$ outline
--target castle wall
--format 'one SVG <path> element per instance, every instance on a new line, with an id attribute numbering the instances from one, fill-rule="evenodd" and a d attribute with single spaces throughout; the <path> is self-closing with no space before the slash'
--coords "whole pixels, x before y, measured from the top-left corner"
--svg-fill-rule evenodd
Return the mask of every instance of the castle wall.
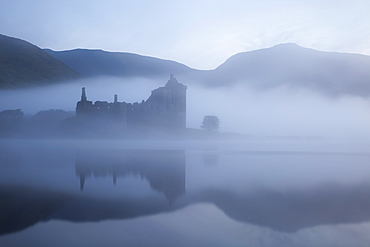
<path id="1" fill-rule="evenodd" d="M 97 101 L 93 103 L 87 100 L 85 90 L 83 87 L 81 99 L 77 104 L 76 109 L 76 116 L 80 118 L 87 118 L 91 121 L 103 120 L 107 120 L 107 119 L 121 122 L 125 125 L 141 127 L 148 127 L 170 129 L 182 129 L 186 128 L 186 91 L 187 87 L 180 83 L 171 75 L 170 79 L 165 86 L 153 90 L 149 98 L 145 101 L 132 103 L 118 102 L 116 94 L 113 104 L 105 101 Z"/>

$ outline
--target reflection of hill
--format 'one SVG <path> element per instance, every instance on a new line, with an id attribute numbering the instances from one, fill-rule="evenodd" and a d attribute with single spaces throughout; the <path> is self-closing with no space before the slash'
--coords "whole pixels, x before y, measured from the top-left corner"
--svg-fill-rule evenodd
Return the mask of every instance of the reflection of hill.
<path id="1" fill-rule="evenodd" d="M 54 219 L 66 220 L 76 222 L 97 221 L 115 219 L 121 220 L 158 214 L 169 211 L 173 211 L 195 203 L 204 202 L 214 204 L 232 219 L 246 223 L 267 227 L 284 232 L 291 232 L 310 227 L 327 224 L 336 224 L 359 223 L 370 221 L 370 184 L 340 185 L 333 184 L 304 190 L 297 190 L 281 193 L 274 190 L 253 190 L 240 187 L 236 193 L 221 188 L 217 189 L 212 186 L 205 188 L 201 191 L 195 187 L 185 195 L 185 151 L 155 151 L 123 150 L 109 151 L 86 149 L 90 152 L 79 152 L 75 160 L 67 153 L 60 150 L 42 148 L 28 156 L 19 150 L 15 151 L 11 148 L 5 149 L 3 146 L 0 156 L 1 167 L 12 167 L 13 181 L 24 179 L 24 184 L 15 186 L 6 185 L 6 181 L 0 181 L 0 235 L 22 230 L 39 222 Z M 26 180 L 34 174 L 17 177 L 16 171 L 22 174 L 24 167 L 33 168 L 44 176 L 49 176 L 46 164 L 52 164 L 56 167 L 60 167 L 66 164 L 69 170 L 74 161 L 76 173 L 81 178 L 81 188 L 87 191 L 80 193 L 53 186 L 35 189 L 32 184 L 33 180 Z M 139 176 L 148 181 L 152 189 L 161 193 L 157 195 L 146 191 L 142 195 L 135 187 L 126 188 L 132 190 L 136 195 L 121 193 L 117 196 L 102 196 L 97 193 L 86 193 L 93 182 L 93 178 L 101 176 L 111 179 L 115 182 L 119 183 L 128 176 Z M 210 151 L 211 156 L 205 156 L 203 160 L 206 166 L 218 159 Z M 207 180 L 209 174 L 201 173 L 197 178 Z M 171 202 L 177 201 L 173 205 L 169 206 L 162 194 Z M 50 182 L 60 178 L 52 174 Z M 202 168 L 196 172 L 205 172 Z M 29 145 L 23 147 L 29 149 Z M 6 173 L 7 169 L 1 171 Z M 36 166 L 31 164 L 40 164 Z"/>
<path id="2" fill-rule="evenodd" d="M 70 198 L 69 196 L 54 191 L 50 191 L 20 187 L 0 186 L 0 235 L 18 231 L 25 229 L 35 224 L 40 221 L 45 220 L 54 212 L 63 206 Z"/>
<path id="3" fill-rule="evenodd" d="M 171 204 L 177 197 L 185 193 L 185 151 L 137 151 L 101 151 L 93 153 L 90 152 L 86 153 L 80 152 L 77 157 L 76 162 L 76 173 L 80 178 L 80 189 L 83 190 L 85 186 L 86 178 L 104 176 L 112 176 L 114 185 L 118 179 L 130 176 L 139 176 L 148 180 L 152 189 L 164 194 Z"/>
<path id="4" fill-rule="evenodd" d="M 20 186 L 16 187 L 0 184 L 0 235 L 18 231 L 29 227 L 41 221 L 52 219 L 62 219 L 76 222 L 85 221 L 98 221 L 108 219 L 124 219 L 156 214 L 169 210 L 175 210 L 179 205 L 170 206 L 161 197 L 149 196 L 144 198 L 126 197 L 103 200 L 89 197 L 84 194 L 78 195 L 61 192 L 47 188 L 34 188 L 30 186 Z M 185 151 L 117 151 L 79 152 L 76 158 L 76 172 L 80 177 L 82 190 L 86 179 L 93 177 L 104 176 L 112 176 L 114 182 L 128 176 L 140 176 L 148 181 L 152 189 L 164 194 L 171 204 L 177 198 L 185 193 Z M 19 157 L 20 152 L 9 149 L 10 156 L 0 156 L 0 162 L 6 164 L 10 157 Z M 40 153 L 37 159 L 39 163 L 59 163 L 49 159 L 43 160 L 47 157 Z M 10 160 L 14 166 L 17 162 Z M 52 157 L 58 157 L 54 153 Z"/>
<path id="5" fill-rule="evenodd" d="M 16 190 L 16 194 L 12 194 L 8 188 L 0 188 L 0 199 L 1 203 L 0 218 L 0 235 L 21 230 L 43 220 L 58 219 L 76 222 L 95 221 L 114 219 L 127 219 L 136 217 L 154 215 L 164 212 L 177 210 L 193 203 L 204 202 L 212 203 L 226 213 L 230 218 L 250 224 L 267 227 L 282 232 L 293 232 L 305 228 L 328 224 L 339 224 L 360 223 L 370 221 L 370 184 L 358 186 L 336 186 L 319 188 L 312 190 L 283 193 L 279 193 L 272 191 L 261 191 L 248 194 L 236 194 L 220 190 L 211 190 L 201 193 L 192 193 L 171 207 L 158 197 L 105 199 L 63 194 L 27 188 L 27 189 Z"/>
<path id="6" fill-rule="evenodd" d="M 226 191 L 214 190 L 209 190 L 204 193 L 197 195 L 195 200 L 210 202 L 216 205 L 230 217 L 236 220 L 251 224 L 269 227 L 275 230 L 285 232 L 293 232 L 305 228 L 328 224 L 339 224 L 360 223 L 370 221 L 370 183 L 357 186 L 349 187 L 341 185 L 329 185 L 316 188 L 312 190 L 281 193 L 274 191 L 257 191 L 247 195 L 235 194 Z"/>
<path id="7" fill-rule="evenodd" d="M 92 198 L 61 193 L 57 191 L 37 189 L 28 187 L 10 187 L 0 186 L 0 236 L 6 234 L 23 230 L 30 227 L 39 222 L 54 219 L 68 220 L 74 222 L 98 221 L 112 219 L 128 219 L 138 217 L 158 214 L 163 212 L 176 210 L 182 206 L 178 204 L 169 207 L 167 203 L 162 199 L 157 197 L 150 197 L 141 199 L 137 198 L 122 198 L 110 199 Z"/>

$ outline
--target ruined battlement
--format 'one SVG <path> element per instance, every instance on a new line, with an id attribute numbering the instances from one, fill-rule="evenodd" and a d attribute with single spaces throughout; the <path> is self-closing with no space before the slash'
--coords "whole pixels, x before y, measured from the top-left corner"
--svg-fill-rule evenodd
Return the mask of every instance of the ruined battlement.
<path id="1" fill-rule="evenodd" d="M 165 86 L 152 90 L 150 97 L 146 101 L 144 100 L 140 103 L 137 102 L 133 103 L 119 102 L 117 95 L 114 95 L 114 102 L 100 101 L 94 102 L 87 100 L 86 92 L 85 88 L 82 88 L 81 100 L 77 102 L 76 111 L 76 116 L 79 118 L 84 118 L 89 121 L 106 120 L 112 120 L 121 122 L 122 125 L 137 126 L 137 127 L 144 126 L 156 128 L 178 129 L 182 129 L 186 128 L 186 93 L 187 87 L 177 81 L 175 77 L 172 74 Z"/>

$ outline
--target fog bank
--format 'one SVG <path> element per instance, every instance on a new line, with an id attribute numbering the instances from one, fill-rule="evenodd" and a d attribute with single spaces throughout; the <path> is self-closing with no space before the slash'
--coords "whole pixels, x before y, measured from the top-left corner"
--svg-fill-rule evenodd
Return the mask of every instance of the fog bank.
<path id="1" fill-rule="evenodd" d="M 284 87 L 266 90 L 254 89 L 242 84 L 228 87 L 204 87 L 194 82 L 189 82 L 181 78 L 177 78 L 179 82 L 188 86 L 187 95 L 187 127 L 192 128 L 200 128 L 204 115 L 217 115 L 220 120 L 220 132 L 232 132 L 255 136 L 302 137 L 324 137 L 328 136 L 351 137 L 370 137 L 370 99 L 352 96 L 330 97 L 310 90 Z M 124 79 L 108 77 L 91 79 L 85 79 L 67 83 L 44 87 L 20 90 L 8 90 L 0 91 L 0 111 L 8 109 L 22 109 L 25 114 L 34 114 L 40 110 L 55 109 L 62 109 L 68 111 L 74 111 L 78 100 L 81 96 L 81 87 L 86 87 L 88 100 L 94 101 L 98 100 L 112 102 L 114 94 L 118 94 L 118 100 L 130 103 L 146 100 L 151 95 L 151 90 L 165 85 L 167 78 L 151 80 L 139 78 Z"/>

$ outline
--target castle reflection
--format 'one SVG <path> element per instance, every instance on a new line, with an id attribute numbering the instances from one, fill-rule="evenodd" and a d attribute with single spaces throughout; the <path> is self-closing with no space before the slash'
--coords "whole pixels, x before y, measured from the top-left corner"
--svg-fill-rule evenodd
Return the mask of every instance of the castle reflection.
<path id="1" fill-rule="evenodd" d="M 110 149 L 106 142 L 92 143 L 82 142 L 73 148 L 49 142 L 27 144 L 14 146 L 14 142 L 0 145 L 0 236 L 19 231 L 41 222 L 56 220 L 75 222 L 101 222 L 107 220 L 124 220 L 154 216 L 159 220 L 167 211 L 182 215 L 185 211 L 180 210 L 196 204 L 211 205 L 222 211 L 225 216 L 234 221 L 273 229 L 280 232 L 293 232 L 322 225 L 359 224 L 370 222 L 370 197 L 369 156 L 335 154 L 331 155 L 279 152 L 274 153 L 209 149 L 202 150 L 198 148 L 176 151 L 154 150 L 144 150 Z M 116 147 L 117 142 L 111 142 L 111 147 Z M 143 178 L 142 182 L 132 177 Z M 132 220 L 126 224 L 137 224 Z M 79 178 L 74 177 L 74 171 Z M 116 187 L 110 184 L 118 183 Z"/>
<path id="2" fill-rule="evenodd" d="M 75 167 L 76 173 L 80 180 L 80 189 L 84 190 L 87 178 L 100 177 L 107 177 L 111 176 L 114 184 L 116 184 L 118 179 L 123 179 L 130 176 L 139 176 L 149 182 L 151 189 L 163 193 L 171 205 L 177 198 L 185 193 L 185 151 L 181 150 L 160 150 L 100 150 L 96 152 L 81 151 L 77 153 Z"/>

